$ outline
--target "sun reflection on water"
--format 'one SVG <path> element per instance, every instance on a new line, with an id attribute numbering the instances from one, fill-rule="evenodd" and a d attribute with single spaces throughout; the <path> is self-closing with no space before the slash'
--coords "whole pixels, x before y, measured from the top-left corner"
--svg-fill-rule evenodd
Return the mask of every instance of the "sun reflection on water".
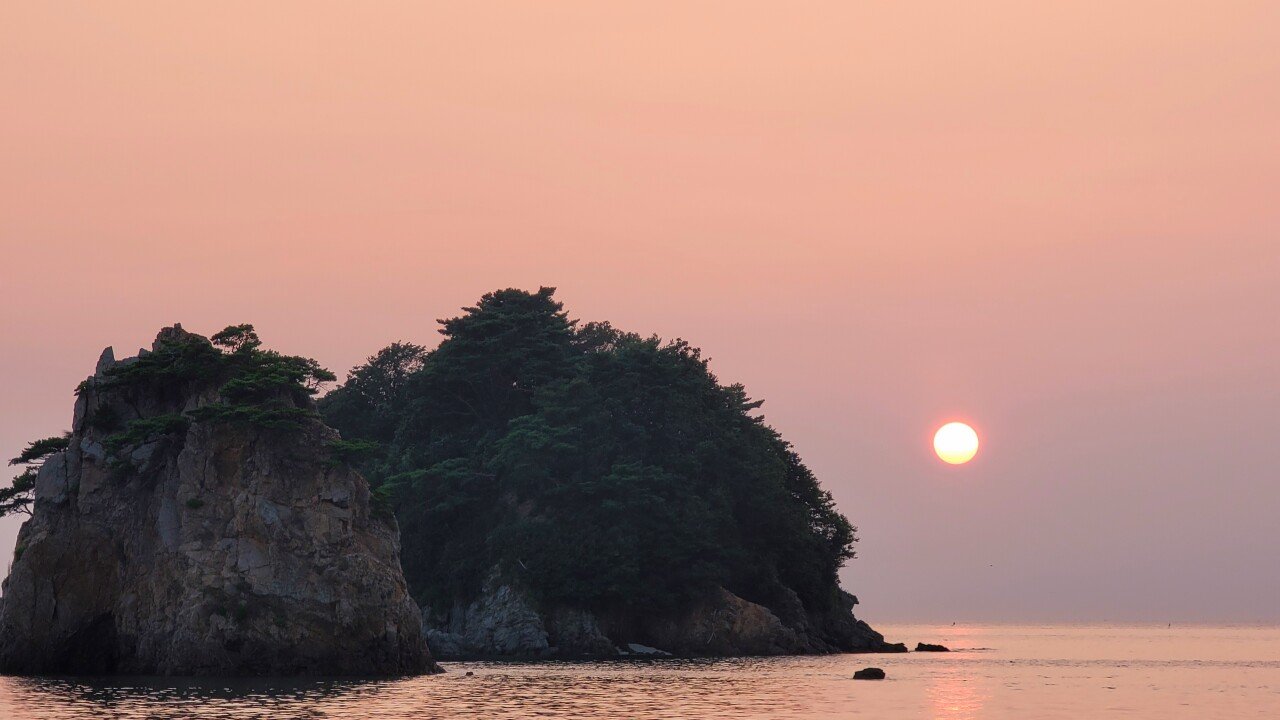
<path id="1" fill-rule="evenodd" d="M 964 676 L 958 671 L 951 670 L 929 681 L 926 691 L 929 698 L 933 720 L 974 720 L 980 717 L 989 695 L 980 685 L 977 679 Z"/>
<path id="2" fill-rule="evenodd" d="M 989 690 L 984 687 L 984 678 L 974 673 L 973 668 L 961 666 L 948 662 L 939 666 L 935 674 L 931 675 L 927 682 L 926 691 L 933 720 L 975 720 L 983 716 L 983 710 L 990 696 Z M 935 636 L 943 639 L 955 651 L 962 651 L 982 645 L 982 630 L 964 626 L 938 627 Z"/>

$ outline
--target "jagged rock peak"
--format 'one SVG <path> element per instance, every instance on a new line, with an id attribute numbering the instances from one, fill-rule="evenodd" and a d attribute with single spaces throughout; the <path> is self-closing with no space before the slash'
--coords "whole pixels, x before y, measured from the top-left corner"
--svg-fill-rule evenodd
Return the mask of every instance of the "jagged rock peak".
<path id="1" fill-rule="evenodd" d="M 152 352 L 159 351 L 165 343 L 177 343 L 193 341 L 203 341 L 207 343 L 208 339 L 203 336 L 184 330 L 181 323 L 175 323 L 174 325 L 162 328 L 158 333 L 152 345 Z"/>
<path id="2" fill-rule="evenodd" d="M 112 346 L 108 346 L 102 352 L 97 362 L 94 375 L 101 375 L 115 365 L 116 361 L 113 348 Z"/>

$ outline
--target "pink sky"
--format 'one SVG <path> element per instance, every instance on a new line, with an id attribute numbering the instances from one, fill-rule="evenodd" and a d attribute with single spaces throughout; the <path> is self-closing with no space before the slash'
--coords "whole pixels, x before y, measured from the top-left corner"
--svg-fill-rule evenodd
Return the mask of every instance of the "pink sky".
<path id="1" fill-rule="evenodd" d="M 316 357 L 339 374 L 392 339 L 435 343 L 435 322 L 497 287 L 555 285 L 574 316 L 689 340 L 705 349 L 722 380 L 745 383 L 862 530 L 861 556 L 843 574 L 870 620 L 1280 620 L 1280 487 L 1275 438 L 1280 390 L 1280 4 L 1182 3 L 763 3 L 716 3 L 348 3 L 10 3 L 0 18 L 0 449 L 9 458 L 28 440 L 68 428 L 74 388 L 107 344 L 126 355 L 173 321 L 207 334 L 233 322 L 254 322 L 270 346 Z M 933 429 L 953 418 L 970 419 L 983 435 L 983 451 L 968 467 L 943 467 L 928 448 Z M 0 520 L 0 558 L 10 555 L 17 522 Z"/>

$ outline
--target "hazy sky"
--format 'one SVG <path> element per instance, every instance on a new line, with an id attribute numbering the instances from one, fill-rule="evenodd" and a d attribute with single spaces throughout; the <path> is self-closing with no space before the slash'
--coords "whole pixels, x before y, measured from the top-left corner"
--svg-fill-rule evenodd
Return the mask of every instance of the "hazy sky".
<path id="1" fill-rule="evenodd" d="M 723 381 L 744 383 L 861 529 L 860 555 L 842 575 L 869 620 L 1280 620 L 1280 195 L 1280 2 L 858 3 L 535 3 L 7 3 L 0 13 L 0 452 L 69 427 L 74 389 L 107 344 L 127 355 L 173 321 L 204 333 L 251 321 L 271 347 L 316 357 L 339 374 L 393 339 L 436 343 L 435 322 L 494 288 L 556 286 L 574 316 L 701 345 Z M 969 466 L 943 467 L 928 447 L 933 429 L 950 418 L 972 421 L 985 445 Z M 0 557 L 9 557 L 18 522 L 0 520 Z"/>

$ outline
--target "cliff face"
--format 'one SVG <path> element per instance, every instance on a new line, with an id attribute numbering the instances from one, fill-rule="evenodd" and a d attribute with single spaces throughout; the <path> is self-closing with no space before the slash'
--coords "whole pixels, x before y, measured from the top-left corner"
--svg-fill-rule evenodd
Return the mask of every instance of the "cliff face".
<path id="1" fill-rule="evenodd" d="M 436 669 L 424 642 L 419 612 L 410 598 L 400 569 L 398 528 L 391 515 L 374 511 L 364 478 L 333 456 L 337 433 L 315 418 L 308 399 L 287 399 L 298 410 L 291 428 L 266 427 L 199 414 L 198 410 L 222 401 L 220 384 L 197 379 L 126 385 L 111 382 L 112 371 L 137 359 L 115 362 L 108 347 L 93 377 L 80 387 L 68 449 L 49 458 L 39 472 L 32 518 L 21 529 L 0 612 L 0 669 L 12 673 L 287 674 L 387 675 L 419 673 Z M 153 351 L 168 343 L 209 344 L 177 327 L 163 330 Z M 153 429 L 121 437 L 120 427 Z"/>
<path id="2" fill-rule="evenodd" d="M 495 658 L 500 659 L 610 657 L 634 655 L 673 655 L 690 657 L 837 653 L 842 652 L 906 652 L 902 643 L 891 643 L 852 613 L 857 598 L 844 592 L 842 608 L 830 617 L 812 617 L 804 611 L 798 597 L 780 598 L 773 609 L 743 599 L 722 589 L 704 601 L 678 612 L 613 617 L 567 606 L 541 607 L 518 583 L 504 580 L 496 570 L 490 575 L 479 598 L 468 604 L 456 603 L 450 608 L 422 608 L 429 646 L 435 656 L 447 659 Z"/>

